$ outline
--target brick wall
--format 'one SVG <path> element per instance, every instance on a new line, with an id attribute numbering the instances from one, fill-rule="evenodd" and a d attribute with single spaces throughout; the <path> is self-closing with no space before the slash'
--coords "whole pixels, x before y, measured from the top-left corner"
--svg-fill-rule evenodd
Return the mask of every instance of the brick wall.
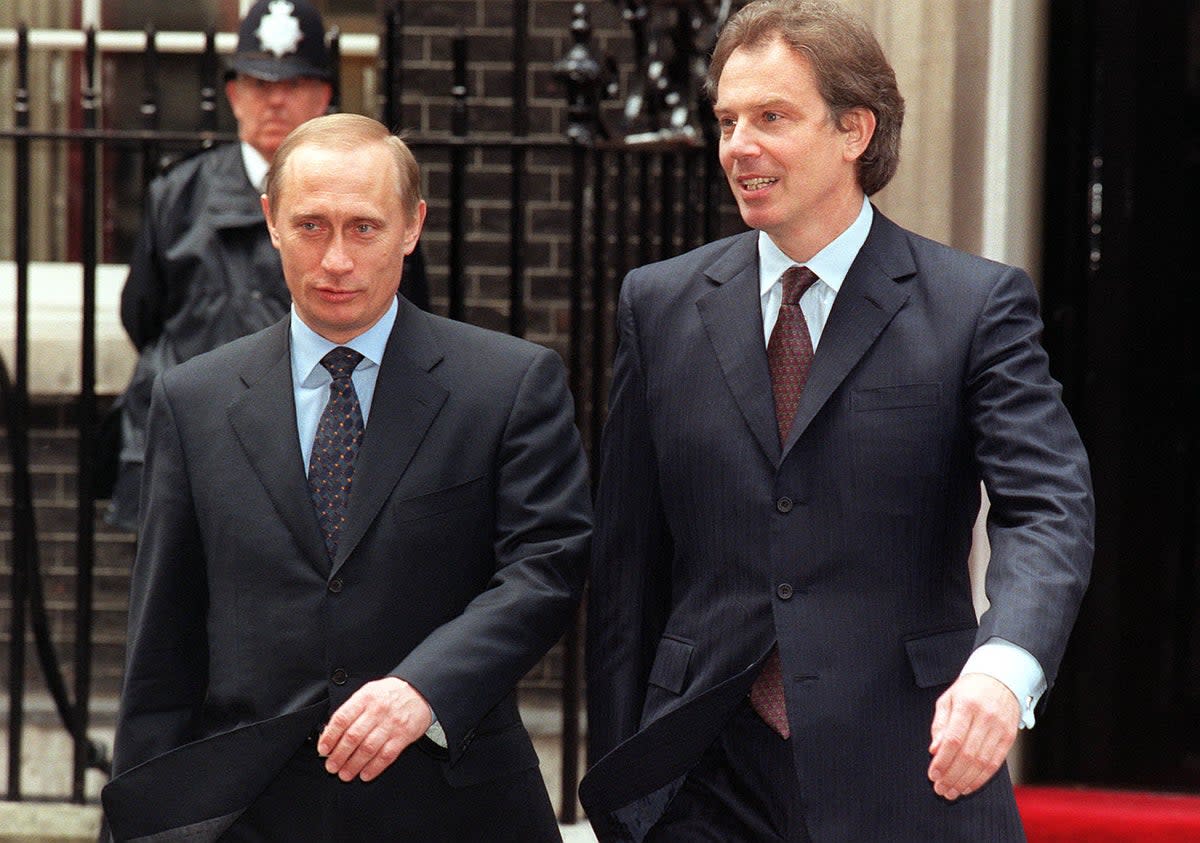
<path id="1" fill-rule="evenodd" d="M 528 338 L 565 352 L 569 266 L 570 180 L 569 157 L 567 150 L 534 150 L 528 158 L 523 185 L 526 200 L 522 208 L 513 208 L 510 199 L 510 153 L 504 149 L 479 149 L 468 152 L 466 280 L 467 320 L 503 331 L 507 327 L 510 217 L 521 213 L 528 234 L 526 247 Z M 512 3 L 478 0 L 451 0 L 441 3 L 410 3 L 406 5 L 405 69 L 402 126 L 416 138 L 447 134 L 451 130 L 452 40 L 460 31 L 468 38 L 468 117 L 471 135 L 491 138 L 508 137 L 513 124 Z M 565 88 L 554 78 L 554 65 L 570 49 L 573 0 L 534 0 L 530 5 L 527 77 L 522 81 L 528 104 L 529 136 L 540 139 L 563 140 L 565 127 Z M 429 215 L 423 240 L 430 265 L 435 305 L 444 307 L 448 257 L 449 155 L 445 150 L 418 148 Z M 628 30 L 612 2 L 588 2 L 593 28 L 592 48 L 599 58 L 609 53 L 627 66 L 632 56 Z M 616 102 L 605 106 L 606 118 L 615 126 Z"/>
<path id="2" fill-rule="evenodd" d="M 38 548 L 50 633 L 69 688 L 74 683 L 74 619 L 78 490 L 76 472 L 78 441 L 72 398 L 40 399 L 31 406 L 30 456 Z M 97 694 L 112 694 L 118 690 L 123 660 L 128 590 L 128 574 L 134 551 L 131 535 L 108 528 L 98 516 L 96 522 L 92 642 L 94 687 Z M 7 435 L 0 437 L 0 591 L 0 658 L 0 675 L 7 683 L 11 608 L 12 477 Z M 45 681 L 33 647 L 32 633 L 27 633 L 26 680 L 31 689 L 44 690 Z"/>

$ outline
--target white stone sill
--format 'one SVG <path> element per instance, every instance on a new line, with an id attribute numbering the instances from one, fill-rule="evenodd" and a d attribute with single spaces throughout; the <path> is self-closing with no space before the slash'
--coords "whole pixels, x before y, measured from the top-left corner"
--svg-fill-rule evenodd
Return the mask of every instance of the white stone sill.
<path id="1" fill-rule="evenodd" d="M 29 389 L 32 396 L 77 395 L 81 387 L 81 367 L 83 275 L 83 264 L 34 262 L 29 266 L 28 365 Z M 117 395 L 125 389 L 136 360 L 136 353 L 120 322 L 119 313 L 120 295 L 128 270 L 126 265 L 101 264 L 96 269 L 96 393 L 103 395 Z M 10 261 L 0 261 L 0 354 L 12 378 L 15 365 L 16 301 L 16 264 Z"/>

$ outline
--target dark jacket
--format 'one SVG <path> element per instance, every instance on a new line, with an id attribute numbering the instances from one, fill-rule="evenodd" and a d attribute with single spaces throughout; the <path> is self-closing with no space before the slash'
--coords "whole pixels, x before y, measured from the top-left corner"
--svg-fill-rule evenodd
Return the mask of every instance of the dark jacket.
<path id="1" fill-rule="evenodd" d="M 156 376 L 171 366 L 276 322 L 291 305 L 277 252 L 271 243 L 260 205 L 259 192 L 247 178 L 239 144 L 227 144 L 188 158 L 154 181 L 149 188 L 141 230 L 121 300 L 121 321 L 140 355 L 129 385 L 119 400 L 121 416 L 120 465 L 108 515 L 109 522 L 125 529 L 136 528 L 139 488 L 151 387 Z"/>
<path id="2" fill-rule="evenodd" d="M 1030 651 L 1052 684 L 1090 572 L 1093 508 L 1087 458 L 1046 365 L 1034 286 L 1023 272 L 949 249 L 903 230 L 876 212 L 871 232 L 844 281 L 825 325 L 787 442 L 779 444 L 763 330 L 755 231 L 631 272 L 621 289 L 618 348 L 600 471 L 589 609 L 588 730 L 593 767 L 579 793 L 601 841 L 639 841 L 748 690 L 760 663 L 776 641 L 781 656 L 792 750 L 808 833 L 814 841 L 1009 841 L 1022 839 L 1009 777 L 1003 770 L 969 798 L 952 804 L 936 796 L 927 776 L 933 706 L 977 646 L 996 635 Z M 990 499 L 989 609 L 977 623 L 966 565 L 983 481 Z"/>
<path id="3" fill-rule="evenodd" d="M 407 806 L 413 823 L 428 822 L 430 831 L 403 840 L 466 839 L 432 831 L 471 821 L 473 785 L 489 782 L 509 800 L 513 821 L 547 800 L 546 791 L 515 786 L 539 763 L 516 707 L 515 684 L 560 636 L 581 593 L 591 527 L 587 473 L 562 364 L 554 353 L 529 343 L 421 312 L 403 299 L 382 363 L 337 556 L 330 562 L 310 497 L 297 439 L 287 321 L 174 368 L 157 381 L 151 418 L 145 518 L 132 580 L 128 661 L 115 743 L 113 779 L 103 797 L 117 840 L 166 832 L 164 839 L 214 839 L 271 781 L 320 717 L 335 709 L 365 683 L 389 674 L 408 680 L 432 704 L 449 742 L 443 753 L 424 738 L 395 763 L 405 765 L 432 751 L 439 762 L 430 768 L 449 788 L 375 794 L 387 804 Z M 495 818 L 495 840 L 513 839 Z"/>

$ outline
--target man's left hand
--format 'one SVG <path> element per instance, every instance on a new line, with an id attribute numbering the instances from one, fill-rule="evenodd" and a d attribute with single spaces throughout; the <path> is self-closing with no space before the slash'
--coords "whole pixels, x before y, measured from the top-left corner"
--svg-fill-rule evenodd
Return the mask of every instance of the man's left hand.
<path id="1" fill-rule="evenodd" d="M 970 673 L 959 677 L 937 701 L 931 731 L 932 741 L 929 750 L 933 758 L 927 774 L 937 794 L 951 801 L 976 791 L 994 775 L 1004 761 L 1015 739 L 1020 719 L 1020 708 L 1014 693 L 1000 681 L 986 674 Z"/>
<path id="2" fill-rule="evenodd" d="M 324 729 L 317 745 L 318 753 L 326 758 L 325 769 L 347 783 L 357 777 L 366 782 L 376 778 L 412 743 L 425 734 L 432 722 L 431 710 L 425 699 L 408 683 L 401 679 L 389 676 L 365 684 L 337 709 Z"/>

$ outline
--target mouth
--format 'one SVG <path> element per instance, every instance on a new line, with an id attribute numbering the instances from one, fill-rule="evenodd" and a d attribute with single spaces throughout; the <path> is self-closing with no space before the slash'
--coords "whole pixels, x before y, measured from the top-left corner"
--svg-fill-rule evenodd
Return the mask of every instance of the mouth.
<path id="1" fill-rule="evenodd" d="M 351 300 L 358 295 L 359 291 L 351 289 L 342 289 L 321 287 L 316 289 L 316 294 L 324 301 L 334 304 L 344 303 Z"/>
<path id="2" fill-rule="evenodd" d="M 748 192 L 753 192 L 761 190 L 777 182 L 780 179 L 773 177 L 753 177 L 738 179 L 738 183 L 741 188 Z"/>

